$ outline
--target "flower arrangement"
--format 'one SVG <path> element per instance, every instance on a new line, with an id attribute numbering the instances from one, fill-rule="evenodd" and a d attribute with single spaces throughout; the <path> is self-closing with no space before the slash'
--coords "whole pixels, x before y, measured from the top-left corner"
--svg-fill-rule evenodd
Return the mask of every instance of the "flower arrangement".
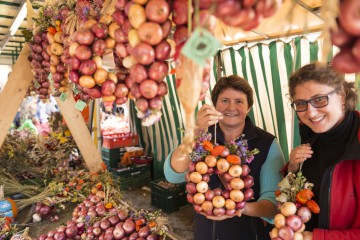
<path id="1" fill-rule="evenodd" d="M 17 227 L 16 225 L 12 225 L 12 219 L 9 217 L 4 217 L 0 216 L 0 240 L 10 240 L 10 239 L 17 231 Z"/>
<path id="2" fill-rule="evenodd" d="M 245 207 L 245 203 L 253 197 L 254 192 L 251 188 L 254 183 L 253 177 L 249 175 L 250 169 L 248 164 L 252 162 L 255 154 L 259 153 L 258 149 L 249 150 L 248 144 L 242 135 L 239 141 L 232 141 L 223 145 L 219 145 L 211 143 L 212 137 L 211 133 L 201 132 L 195 141 L 195 145 L 193 150 L 189 155 L 192 160 L 189 164 L 189 171 L 186 176 L 186 182 L 187 198 L 188 202 L 194 205 L 195 211 L 209 216 L 221 216 L 225 215 L 232 216 Z M 218 188 L 214 189 L 210 189 L 208 184 L 210 176 L 215 173 L 220 177 L 225 189 Z"/>
<path id="3" fill-rule="evenodd" d="M 250 150 L 248 148 L 248 144 L 246 139 L 244 139 L 245 135 L 243 133 L 240 137 L 240 140 L 236 141 L 231 141 L 223 146 L 214 144 L 215 146 L 211 143 L 212 137 L 211 133 L 201 131 L 198 137 L 196 138 L 194 147 L 193 152 L 190 153 L 190 158 L 194 161 L 198 161 L 207 155 L 210 154 L 220 155 L 224 150 L 226 155 L 230 154 L 239 156 L 242 163 L 250 164 L 254 158 L 254 155 L 258 154 L 260 150 L 256 149 Z"/>
<path id="4" fill-rule="evenodd" d="M 312 198 L 314 195 L 312 191 L 313 183 L 308 182 L 305 176 L 304 177 L 301 171 L 297 173 L 289 173 L 282 181 L 278 183 L 279 190 L 275 191 L 276 199 L 279 204 L 280 213 L 275 215 L 274 222 L 275 226 L 270 233 L 270 237 L 274 240 L 279 239 L 304 239 L 303 233 L 305 229 L 305 223 L 309 221 L 311 218 L 312 213 L 318 214 L 321 211 L 318 205 Z"/>

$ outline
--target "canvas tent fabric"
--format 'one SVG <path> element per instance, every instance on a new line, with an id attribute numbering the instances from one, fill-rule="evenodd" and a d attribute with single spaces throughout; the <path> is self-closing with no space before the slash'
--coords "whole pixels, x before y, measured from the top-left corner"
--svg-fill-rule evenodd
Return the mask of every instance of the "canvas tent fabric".
<path id="1" fill-rule="evenodd" d="M 291 149 L 300 143 L 296 116 L 291 108 L 289 99 L 287 95 L 288 91 L 288 80 L 291 73 L 304 65 L 321 59 L 322 55 L 322 40 L 318 38 L 320 33 L 303 36 L 298 36 L 282 39 L 234 46 L 221 50 L 218 54 L 221 60 L 221 76 L 236 74 L 243 77 L 248 80 L 255 92 L 253 108 L 249 115 L 257 126 L 273 134 L 278 138 L 286 159 L 287 159 Z M 140 122 L 136 116 L 136 111 L 132 100 L 130 105 L 131 117 L 134 121 L 133 129 L 140 135 L 141 143 L 147 153 L 154 155 L 154 161 L 153 166 L 155 179 L 163 177 L 163 163 L 170 151 L 177 147 L 180 142 L 183 135 L 182 129 L 184 128 L 182 109 L 175 90 L 176 83 L 174 75 L 169 75 L 166 79 L 169 89 L 169 93 L 164 97 L 162 110 L 163 116 L 159 122 L 150 127 L 142 127 Z M 210 93 L 218 75 L 214 62 L 212 62 L 213 66 L 211 74 L 210 87 L 205 101 L 199 103 L 199 109 L 203 103 L 211 104 Z"/>

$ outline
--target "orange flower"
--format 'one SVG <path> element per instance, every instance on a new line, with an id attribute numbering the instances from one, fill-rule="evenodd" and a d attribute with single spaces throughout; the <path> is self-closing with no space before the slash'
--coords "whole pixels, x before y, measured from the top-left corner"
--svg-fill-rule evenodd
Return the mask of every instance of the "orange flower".
<path id="1" fill-rule="evenodd" d="M 5 220 L 5 224 L 6 224 L 10 225 L 13 219 L 10 217 L 5 217 L 4 220 Z"/>
<path id="2" fill-rule="evenodd" d="M 91 180 L 94 180 L 98 178 L 99 176 L 100 175 L 96 172 L 92 172 L 91 175 Z"/>
<path id="3" fill-rule="evenodd" d="M 53 34 L 55 34 L 57 31 L 55 27 L 51 26 L 49 28 L 48 26 L 48 30 L 47 28 L 48 32 L 49 32 Z"/>
<path id="4" fill-rule="evenodd" d="M 102 183 L 97 183 L 96 186 L 97 189 L 100 190 L 102 189 Z"/>
<path id="5" fill-rule="evenodd" d="M 81 178 L 79 181 L 78 179 L 78 184 L 83 184 L 84 182 L 83 178 L 82 180 Z"/>
<path id="6" fill-rule="evenodd" d="M 203 144 L 204 149 L 208 151 L 212 151 L 213 149 L 213 145 L 210 141 L 206 140 L 205 140 Z"/>
<path id="7" fill-rule="evenodd" d="M 316 214 L 318 214 L 320 211 L 320 209 L 317 203 L 313 200 L 308 200 L 306 204 L 306 205 L 310 210 L 312 212 Z"/>
<path id="8" fill-rule="evenodd" d="M 211 151 L 211 155 L 215 156 L 219 156 L 225 149 L 225 146 L 219 145 L 217 146 L 215 146 Z"/>
<path id="9" fill-rule="evenodd" d="M 308 200 L 310 200 L 314 195 L 312 191 L 308 189 L 306 189 L 299 191 L 296 195 L 296 200 L 302 204 L 306 204 Z"/>
<path id="10" fill-rule="evenodd" d="M 280 190 L 276 190 L 275 192 L 275 196 L 278 197 L 281 193 L 281 191 Z"/>
<path id="11" fill-rule="evenodd" d="M 69 192 L 70 188 L 69 190 L 69 187 L 66 187 L 65 190 L 67 192 Z"/>
<path id="12" fill-rule="evenodd" d="M 156 222 L 152 221 L 151 222 L 150 221 L 148 225 L 151 229 L 152 228 L 156 226 Z"/>
<path id="13" fill-rule="evenodd" d="M 82 188 L 82 186 L 78 185 L 77 187 L 76 185 L 76 190 L 81 190 Z"/>
<path id="14" fill-rule="evenodd" d="M 107 169 L 107 167 L 105 163 L 103 162 L 101 162 L 102 169 L 105 170 Z"/>
<path id="15" fill-rule="evenodd" d="M 96 194 L 97 193 L 97 189 L 96 188 L 92 188 L 91 191 L 92 194 Z"/>
<path id="16" fill-rule="evenodd" d="M 176 68 L 175 68 L 171 69 L 172 70 L 168 73 L 172 74 L 175 74 L 176 72 Z"/>
<path id="17" fill-rule="evenodd" d="M 227 156 L 226 159 L 230 164 L 240 164 L 241 162 L 240 157 L 236 155 L 232 154 L 231 154 Z"/>
<path id="18" fill-rule="evenodd" d="M 110 209 L 113 208 L 113 204 L 110 202 L 108 202 L 105 206 L 106 209 Z"/>
<path id="19" fill-rule="evenodd" d="M 139 225 L 140 226 L 145 224 L 146 222 L 147 221 L 143 218 L 139 218 L 141 219 L 136 220 L 136 225 Z"/>

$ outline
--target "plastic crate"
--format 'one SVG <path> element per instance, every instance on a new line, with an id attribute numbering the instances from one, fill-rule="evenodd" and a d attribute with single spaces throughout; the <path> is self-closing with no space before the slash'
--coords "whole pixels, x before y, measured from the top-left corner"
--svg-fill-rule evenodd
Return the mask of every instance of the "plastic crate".
<path id="1" fill-rule="evenodd" d="M 180 209 L 188 205 L 187 199 L 185 194 L 177 198 L 169 198 L 160 194 L 151 192 L 151 204 L 161 209 L 166 213 L 170 213 Z"/>
<path id="2" fill-rule="evenodd" d="M 151 179 L 150 169 L 148 165 L 136 165 L 131 167 L 119 169 L 113 169 L 111 170 L 115 176 L 119 178 L 120 184 L 120 189 L 124 191 L 126 190 L 139 188 L 145 185 L 148 185 Z"/>
<path id="3" fill-rule="evenodd" d="M 102 158 L 103 162 L 104 162 L 108 169 L 117 168 L 120 161 L 120 158 L 113 158 L 109 159 L 105 158 Z"/>
<path id="4" fill-rule="evenodd" d="M 152 163 L 153 159 L 153 157 L 149 156 L 142 156 L 140 157 L 131 157 L 132 162 L 135 164 L 140 165 L 145 164 L 150 165 Z"/>
<path id="5" fill-rule="evenodd" d="M 159 180 L 153 181 L 151 183 L 151 204 L 157 207 L 162 209 L 164 212 L 169 213 L 180 209 L 188 205 L 186 197 L 185 187 L 185 183 L 181 184 L 169 184 L 166 188 L 159 183 L 167 181 L 163 179 Z"/>
<path id="6" fill-rule="evenodd" d="M 123 134 L 119 134 L 109 135 L 103 136 L 103 143 L 102 147 L 105 148 L 110 149 L 127 147 L 134 146 L 138 146 L 139 144 L 139 139 L 138 135 L 131 133 L 125 133 Z"/>
<path id="7" fill-rule="evenodd" d="M 112 149 L 102 148 L 101 152 L 102 156 L 102 157 L 107 158 L 120 157 L 120 153 L 121 155 L 120 149 L 124 149 L 122 148 L 116 148 Z M 125 149 L 124 150 L 125 152 Z"/>

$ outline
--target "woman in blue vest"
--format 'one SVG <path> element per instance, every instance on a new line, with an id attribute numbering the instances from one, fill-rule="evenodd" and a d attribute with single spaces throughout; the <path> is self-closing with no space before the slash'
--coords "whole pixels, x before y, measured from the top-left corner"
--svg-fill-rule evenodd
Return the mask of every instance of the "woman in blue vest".
<path id="1" fill-rule="evenodd" d="M 280 171 L 285 164 L 283 155 L 279 144 L 273 135 L 255 126 L 247 115 L 250 111 L 253 104 L 253 90 L 246 80 L 238 76 L 233 75 L 226 77 L 222 77 L 216 84 L 212 92 L 212 101 L 215 106 L 205 105 L 198 111 L 196 132 L 207 130 L 214 136 L 216 124 L 216 139 L 217 143 L 223 145 L 228 142 L 235 140 L 235 142 L 241 139 L 241 135 L 246 135 L 242 138 L 248 140 L 249 150 L 256 148 L 260 151 L 249 165 L 251 170 L 250 174 L 254 177 L 254 200 L 246 204 L 245 208 L 234 216 L 208 217 L 201 214 L 195 213 L 194 239 L 197 240 L 252 240 L 259 239 L 263 240 L 270 239 L 269 234 L 271 227 L 270 223 L 277 210 L 277 205 L 274 193 L 277 188 L 277 183 L 282 179 Z M 165 162 L 164 168 L 165 176 L 169 182 L 177 183 L 184 182 L 187 171 L 188 163 L 191 161 L 189 157 L 185 157 L 178 147 L 168 157 Z M 214 174 L 210 177 L 209 187 L 212 189 L 219 187 L 224 188 L 218 175 Z"/>

